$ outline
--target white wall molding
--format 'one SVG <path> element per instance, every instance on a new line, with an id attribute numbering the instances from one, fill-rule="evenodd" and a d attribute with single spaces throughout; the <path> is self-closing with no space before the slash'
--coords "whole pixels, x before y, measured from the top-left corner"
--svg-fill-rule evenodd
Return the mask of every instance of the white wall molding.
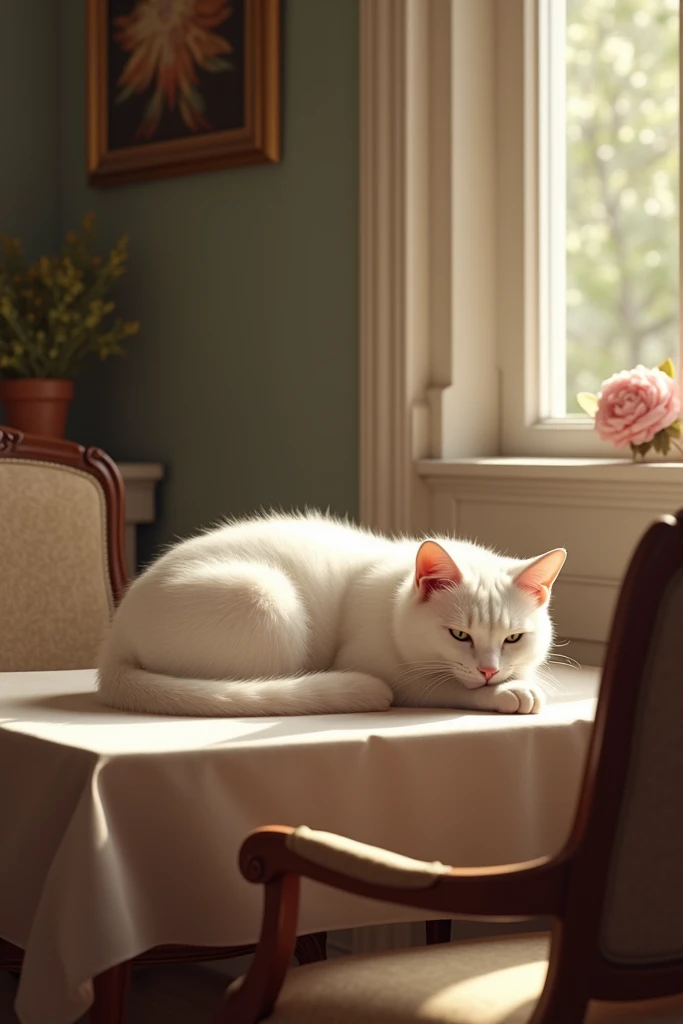
<path id="1" fill-rule="evenodd" d="M 360 282 L 361 518 L 364 523 L 389 531 L 401 529 L 412 518 L 413 452 L 407 376 L 408 367 L 407 338 L 411 283 L 409 269 L 408 152 L 409 114 L 407 102 L 410 40 L 408 32 L 410 0 L 360 0 L 360 122 L 361 139 L 360 188 L 361 278 Z"/>
<path id="2" fill-rule="evenodd" d="M 360 0 L 361 234 L 360 272 L 361 516 L 364 523 L 392 532 L 426 526 L 427 493 L 413 463 L 418 458 L 492 453 L 498 449 L 498 415 L 495 397 L 495 305 L 491 301 L 495 271 L 495 41 L 495 0 Z M 480 400 L 483 385 L 491 397 L 487 403 Z"/>
<path id="3" fill-rule="evenodd" d="M 561 505 L 583 509 L 623 509 L 642 510 L 654 515 L 676 510 L 683 505 L 683 463 L 634 464 L 619 460 L 484 459 L 480 460 L 419 460 L 417 467 L 418 473 L 426 481 L 432 493 L 439 491 L 458 496 L 459 500 L 503 501 L 515 504 Z"/>
<path id="4" fill-rule="evenodd" d="M 508 478 L 500 480 L 458 480 L 457 489 L 452 478 L 441 477 L 428 480 L 431 492 L 439 491 L 451 494 L 457 493 L 458 501 L 504 502 L 510 504 L 556 506 L 561 504 L 565 507 L 579 509 L 644 510 L 654 515 L 658 512 L 669 511 L 683 504 L 683 489 L 660 486 L 649 491 L 602 481 L 586 481 L 579 483 Z"/>

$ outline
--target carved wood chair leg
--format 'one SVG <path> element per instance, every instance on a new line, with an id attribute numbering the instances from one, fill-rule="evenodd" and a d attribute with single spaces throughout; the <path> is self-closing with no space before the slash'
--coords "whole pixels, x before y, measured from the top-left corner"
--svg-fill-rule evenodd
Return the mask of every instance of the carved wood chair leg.
<path id="1" fill-rule="evenodd" d="M 95 977 L 93 984 L 94 990 L 94 1001 L 89 1013 L 90 1024 L 125 1024 L 127 999 L 132 969 L 131 963 L 127 962 L 111 968 Z"/>
<path id="2" fill-rule="evenodd" d="M 428 945 L 446 943 L 450 941 L 451 937 L 451 922 L 448 920 L 425 921 L 426 943 Z"/>
<path id="3" fill-rule="evenodd" d="M 327 932 L 321 932 L 313 934 L 301 936 L 297 938 L 295 950 L 295 956 L 300 965 L 322 961 L 327 959 Z"/>

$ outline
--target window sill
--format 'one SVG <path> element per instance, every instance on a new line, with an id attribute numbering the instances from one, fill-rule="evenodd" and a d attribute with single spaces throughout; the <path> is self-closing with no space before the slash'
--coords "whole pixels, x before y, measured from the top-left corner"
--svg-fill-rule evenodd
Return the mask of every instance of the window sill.
<path id="1" fill-rule="evenodd" d="M 683 482 L 683 461 L 658 461 L 634 462 L 629 459 L 556 458 L 534 457 L 496 457 L 446 460 L 434 459 L 417 460 L 416 466 L 419 477 L 435 480 L 452 477 L 475 479 L 494 478 L 548 480 L 566 480 L 593 481 L 603 483 L 624 483 L 636 486 L 659 484 L 680 486 Z"/>
<path id="2" fill-rule="evenodd" d="M 423 459 L 416 462 L 417 473 L 431 490 L 455 489 L 472 497 L 476 493 L 483 497 L 495 492 L 501 497 L 545 501 L 553 499 L 571 506 L 603 506 L 616 508 L 641 508 L 657 514 L 675 511 L 683 505 L 683 462 L 668 461 L 635 463 L 626 459 L 554 458 L 529 457 L 496 457 L 452 460 Z"/>

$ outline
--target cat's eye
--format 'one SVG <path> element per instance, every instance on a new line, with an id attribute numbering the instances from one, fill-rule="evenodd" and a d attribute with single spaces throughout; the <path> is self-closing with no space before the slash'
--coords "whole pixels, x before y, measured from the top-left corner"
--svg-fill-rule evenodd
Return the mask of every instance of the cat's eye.
<path id="1" fill-rule="evenodd" d="M 507 636 L 505 642 L 508 643 L 515 643 L 519 641 L 523 635 L 522 633 L 514 633 Z"/>
<path id="2" fill-rule="evenodd" d="M 450 629 L 449 631 L 452 636 L 457 640 L 463 642 L 472 640 L 470 636 L 466 631 Z"/>

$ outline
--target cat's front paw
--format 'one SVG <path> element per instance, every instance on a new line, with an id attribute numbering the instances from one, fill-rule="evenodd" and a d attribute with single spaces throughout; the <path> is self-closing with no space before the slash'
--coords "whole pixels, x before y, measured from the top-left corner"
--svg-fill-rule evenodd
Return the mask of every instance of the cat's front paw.
<path id="1" fill-rule="evenodd" d="M 494 698 L 494 706 L 496 711 L 507 714 L 538 714 L 544 705 L 544 694 L 537 686 L 519 681 L 503 685 L 498 688 Z"/>

